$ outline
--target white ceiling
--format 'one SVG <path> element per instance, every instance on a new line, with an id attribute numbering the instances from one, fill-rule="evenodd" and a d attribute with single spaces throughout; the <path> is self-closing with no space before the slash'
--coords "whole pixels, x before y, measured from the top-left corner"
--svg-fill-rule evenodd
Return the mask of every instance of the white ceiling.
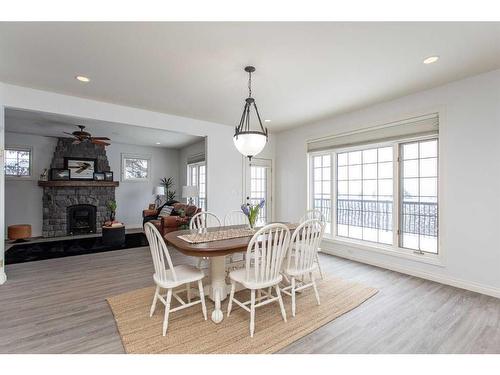
<path id="1" fill-rule="evenodd" d="M 500 68 L 500 23 L 428 23 L 276 23 L 52 23 L 0 23 L 0 81 L 211 121 L 234 126 L 239 121 L 246 93 L 247 77 L 242 68 L 249 63 L 256 66 L 253 92 L 263 118 L 271 119 L 270 130 L 280 130 L 436 86 L 468 76 Z M 422 64 L 423 58 L 438 54 L 441 60 L 431 65 Z M 73 79 L 78 74 L 89 76 L 92 81 L 86 85 Z"/>
<path id="2" fill-rule="evenodd" d="M 90 132 L 92 136 L 99 137 L 105 136 L 111 139 L 111 143 L 120 143 L 147 146 L 173 148 L 180 148 L 201 140 L 204 138 L 185 134 L 149 128 L 138 128 L 134 126 L 119 123 L 107 122 L 48 113 L 10 109 L 6 109 L 5 114 L 5 120 L 6 131 L 11 132 L 56 137 L 68 137 L 64 132 L 71 133 L 76 130 L 80 130 L 75 125 L 82 125 L 86 126 L 86 131 Z"/>

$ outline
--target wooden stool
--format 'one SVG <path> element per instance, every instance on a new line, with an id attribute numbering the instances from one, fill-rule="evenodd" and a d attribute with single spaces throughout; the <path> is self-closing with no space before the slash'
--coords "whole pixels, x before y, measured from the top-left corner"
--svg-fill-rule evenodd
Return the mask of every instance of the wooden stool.
<path id="1" fill-rule="evenodd" d="M 8 239 L 21 242 L 26 240 L 30 238 L 32 233 L 31 226 L 30 224 L 19 224 L 15 225 L 12 225 L 8 226 Z"/>

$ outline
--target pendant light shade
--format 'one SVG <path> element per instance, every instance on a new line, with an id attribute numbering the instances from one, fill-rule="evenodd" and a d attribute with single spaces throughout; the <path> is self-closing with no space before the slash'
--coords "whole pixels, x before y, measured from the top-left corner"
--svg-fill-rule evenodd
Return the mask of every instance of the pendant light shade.
<path id="1" fill-rule="evenodd" d="M 259 113 L 254 99 L 251 95 L 251 73 L 255 71 L 255 68 L 251 66 L 246 66 L 245 70 L 249 75 L 249 81 L 248 85 L 249 91 L 249 97 L 245 99 L 245 104 L 239 125 L 236 127 L 233 139 L 235 146 L 240 153 L 250 159 L 260 153 L 264 148 L 268 139 L 268 134 L 267 129 L 263 127 Z M 255 111 L 255 118 L 258 122 L 258 127 L 255 129 L 251 129 L 251 112 Z"/>

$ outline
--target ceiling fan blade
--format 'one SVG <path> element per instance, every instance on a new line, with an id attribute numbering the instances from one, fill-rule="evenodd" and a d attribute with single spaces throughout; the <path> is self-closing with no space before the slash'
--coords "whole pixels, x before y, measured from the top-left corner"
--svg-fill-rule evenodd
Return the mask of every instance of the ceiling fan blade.
<path id="1" fill-rule="evenodd" d="M 93 139 L 90 141 L 94 144 L 108 146 L 111 144 L 103 141 Z"/>
<path id="2" fill-rule="evenodd" d="M 70 135 L 74 137 L 75 136 L 71 133 L 65 132 L 62 133 L 69 135 Z"/>
<path id="3" fill-rule="evenodd" d="M 111 140 L 107 137 L 91 137 L 92 139 L 99 140 Z"/>

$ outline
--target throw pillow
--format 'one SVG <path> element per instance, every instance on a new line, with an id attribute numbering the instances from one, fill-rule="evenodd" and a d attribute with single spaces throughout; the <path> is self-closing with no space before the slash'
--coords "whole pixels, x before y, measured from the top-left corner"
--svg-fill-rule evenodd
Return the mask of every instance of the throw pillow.
<path id="1" fill-rule="evenodd" d="M 169 216 L 171 215 L 173 208 L 173 206 L 171 206 L 165 205 L 161 210 L 158 216 L 160 217 L 164 217 Z"/>

